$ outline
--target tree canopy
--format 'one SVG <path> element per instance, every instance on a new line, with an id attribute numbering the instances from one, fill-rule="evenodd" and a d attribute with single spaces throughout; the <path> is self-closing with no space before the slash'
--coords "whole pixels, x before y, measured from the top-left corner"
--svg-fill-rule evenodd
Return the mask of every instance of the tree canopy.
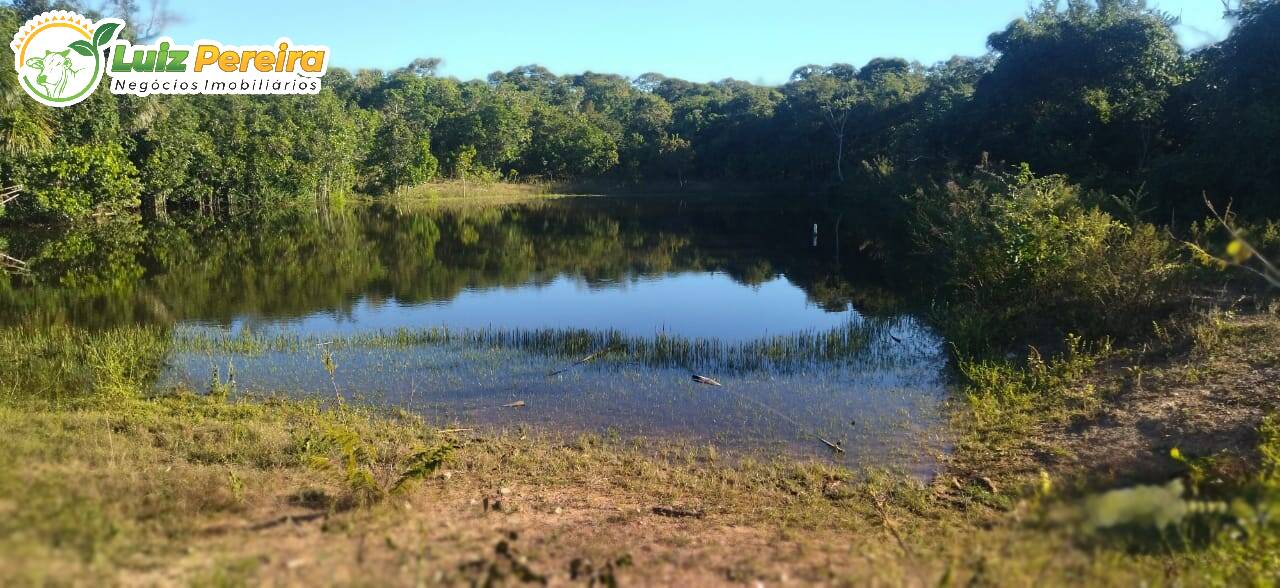
<path id="1" fill-rule="evenodd" d="M 1085 186 L 1117 192 L 1146 189 L 1167 209 L 1198 207 L 1202 193 L 1236 200 L 1238 209 L 1260 214 L 1279 213 L 1280 158 L 1270 144 L 1280 131 L 1280 0 L 1246 0 L 1229 12 L 1236 24 L 1227 40 L 1192 53 L 1180 49 L 1173 31 L 1176 20 L 1138 0 L 1047 0 L 988 38 L 989 54 L 925 65 L 897 58 L 798 67 L 784 85 L 767 87 L 733 79 L 700 84 L 649 72 L 635 79 L 591 72 L 562 76 L 534 64 L 468 81 L 438 76 L 439 58 L 420 58 L 395 71 L 332 69 L 316 96 L 116 96 L 102 90 L 75 108 L 50 110 L 23 98 L 10 62 L 0 67 L 0 184 L 22 183 L 31 197 L 8 213 L 9 220 L 59 221 L 134 207 L 210 212 L 345 192 L 385 194 L 440 178 L 603 180 L 624 183 L 701 179 L 845 186 L 852 193 L 873 174 L 942 174 L 988 161 L 1030 164 L 1037 172 L 1065 174 Z M 0 8 L 0 38 L 11 34 L 24 18 L 51 6 L 44 2 L 25 0 Z"/>

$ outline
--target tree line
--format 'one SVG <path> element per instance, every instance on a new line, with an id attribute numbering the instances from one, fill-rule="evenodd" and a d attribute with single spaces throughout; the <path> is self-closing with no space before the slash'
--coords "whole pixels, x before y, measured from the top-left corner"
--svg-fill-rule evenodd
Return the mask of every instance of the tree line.
<path id="1" fill-rule="evenodd" d="M 608 74 L 557 75 L 535 64 L 469 81 L 438 76 L 438 59 L 419 59 L 396 71 L 331 69 L 320 94 L 312 96 L 116 96 L 101 90 L 75 108 L 49 109 L 23 96 L 10 61 L 0 64 L 0 185 L 22 185 L 24 196 L 6 205 L 8 220 L 50 222 L 138 209 L 160 211 L 172 208 L 212 214 L 350 192 L 388 194 L 437 179 L 573 181 L 593 178 L 623 184 L 696 180 L 797 183 L 852 193 L 886 178 L 946 178 L 982 164 L 1025 163 L 1039 174 L 1062 174 L 1085 187 L 1130 196 L 1136 212 L 1152 217 L 1203 216 L 1202 194 L 1234 199 L 1237 210 L 1256 215 L 1280 214 L 1280 156 L 1271 144 L 1280 131 L 1280 0 L 1244 0 L 1227 11 L 1235 26 L 1226 40 L 1192 52 L 1179 47 L 1174 31 L 1175 19 L 1136 0 L 1047 0 L 988 38 L 989 53 L 928 65 L 897 58 L 876 58 L 865 64 L 804 65 L 784 84 L 772 87 L 733 80 L 697 83 L 650 73 L 634 79 Z M 0 38 L 8 38 L 26 18 L 52 8 L 86 9 L 73 3 L 24 0 L 0 7 Z M 135 2 L 114 4 L 128 21 Z"/>

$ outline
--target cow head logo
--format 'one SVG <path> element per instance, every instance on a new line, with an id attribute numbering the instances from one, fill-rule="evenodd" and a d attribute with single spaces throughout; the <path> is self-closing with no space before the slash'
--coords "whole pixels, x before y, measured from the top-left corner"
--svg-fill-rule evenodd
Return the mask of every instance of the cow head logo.
<path id="1" fill-rule="evenodd" d="M 19 28 L 11 44 L 14 54 L 14 67 L 22 87 L 32 98 L 48 106 L 61 107 L 73 105 L 89 97 L 101 80 L 106 67 L 105 48 L 115 39 L 124 23 L 120 19 L 108 18 L 95 22 L 77 13 L 59 10 L 46 12 L 32 18 Z"/>

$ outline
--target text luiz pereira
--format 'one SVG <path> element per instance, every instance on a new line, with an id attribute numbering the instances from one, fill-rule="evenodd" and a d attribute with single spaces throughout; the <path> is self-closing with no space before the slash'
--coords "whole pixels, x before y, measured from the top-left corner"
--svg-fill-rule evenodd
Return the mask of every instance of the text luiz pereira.
<path id="1" fill-rule="evenodd" d="M 320 92 L 320 79 L 327 70 L 329 50 L 322 46 L 293 46 L 287 38 L 279 39 L 274 46 L 224 46 L 217 42 L 202 41 L 190 46 L 174 44 L 171 40 L 163 38 L 153 45 L 133 45 L 126 41 L 118 41 L 111 49 L 109 72 L 111 93 L 136 95 L 197 93 L 210 94 L 312 94 Z"/>

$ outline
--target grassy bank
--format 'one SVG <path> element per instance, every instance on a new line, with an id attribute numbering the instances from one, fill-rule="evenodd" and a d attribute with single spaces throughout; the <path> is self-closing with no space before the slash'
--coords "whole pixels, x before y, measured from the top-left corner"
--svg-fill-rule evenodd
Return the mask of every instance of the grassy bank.
<path id="1" fill-rule="evenodd" d="M 905 583 L 919 585 L 1070 583 L 1265 583 L 1277 580 L 1275 528 L 1255 523 L 1280 483 L 1280 437 L 1262 421 L 1275 384 L 1243 386 L 1256 410 L 1220 416 L 1215 426 L 1253 429 L 1247 443 L 1204 455 L 1195 450 L 1139 482 L 1164 483 L 1170 471 L 1195 487 L 1197 503 L 1166 496 L 1183 515 L 1161 533 L 1144 518 L 1147 502 L 1118 509 L 1134 520 L 1122 532 L 1081 530 L 1115 508 L 1098 506 L 1100 447 L 1062 441 L 1109 411 L 1123 411 L 1157 380 L 1163 390 L 1200 389 L 1199 397 L 1181 397 L 1184 406 L 1206 411 L 1222 403 L 1214 394 L 1280 371 L 1272 344 L 1280 334 L 1280 317 L 1265 313 L 1205 321 L 1192 349 L 1157 360 L 1093 347 L 1019 370 L 991 363 L 969 364 L 971 387 L 961 396 L 962 440 L 946 469 L 934 480 L 922 481 L 888 472 L 847 470 L 819 462 L 729 460 L 711 447 L 587 437 L 565 438 L 516 430 L 489 434 L 431 429 L 414 416 L 349 405 L 147 390 L 170 335 L 160 330 L 130 329 L 92 334 L 81 331 L 6 329 L 0 339 L 0 553 L 0 580 L 7 584 L 82 582 L 235 584 L 248 583 L 465 583 L 491 580 L 746 583 L 756 582 Z M 1232 516 L 1193 514 L 1220 502 L 1242 510 Z M 1175 410 L 1163 417 L 1170 424 L 1188 416 Z"/>
<path id="2" fill-rule="evenodd" d="M 547 182 L 519 182 L 440 180 L 401 189 L 387 197 L 392 199 L 417 200 L 440 200 L 451 201 L 458 200 L 479 201 L 487 203 L 498 203 L 508 201 L 522 201 L 533 198 L 568 194 L 559 185 Z"/>
<path id="3" fill-rule="evenodd" d="M 716 181 L 702 180 L 685 182 L 657 180 L 631 182 L 612 179 L 583 179 L 563 181 L 536 180 L 522 181 L 499 181 L 443 179 L 401 189 L 387 197 L 394 199 L 416 200 L 431 199 L 447 202 L 460 201 L 475 201 L 489 203 L 520 201 L 541 197 L 600 195 L 633 197 L 682 197 L 695 198 L 716 197 L 821 196 L 830 193 L 830 187 L 818 183 L 798 185 L 794 182 L 770 182 Z"/>

